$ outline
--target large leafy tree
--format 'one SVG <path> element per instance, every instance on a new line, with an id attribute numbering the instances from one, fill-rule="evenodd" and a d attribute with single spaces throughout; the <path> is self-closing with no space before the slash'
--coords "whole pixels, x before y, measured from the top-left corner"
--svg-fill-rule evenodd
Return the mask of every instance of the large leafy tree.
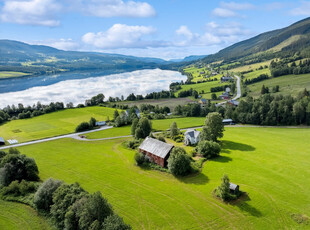
<path id="1" fill-rule="evenodd" d="M 220 186 L 216 189 L 216 195 L 224 201 L 225 201 L 229 200 L 231 196 L 230 193 L 230 182 L 229 177 L 225 174 L 222 178 L 222 182 Z"/>
<path id="2" fill-rule="evenodd" d="M 135 138 L 137 139 L 141 139 L 145 138 L 151 133 L 152 127 L 151 121 L 150 121 L 146 118 L 141 118 L 138 123 L 137 126 L 137 127 L 135 131 Z"/>
<path id="3" fill-rule="evenodd" d="M 179 134 L 179 130 L 177 126 L 176 122 L 173 122 L 170 127 L 170 137 L 174 137 L 178 135 Z"/>
<path id="4" fill-rule="evenodd" d="M 200 140 L 206 140 L 213 141 L 217 141 L 218 138 L 223 138 L 224 126 L 222 122 L 222 116 L 217 112 L 213 112 L 208 114 L 205 121 L 205 125 L 201 133 Z"/>
<path id="5" fill-rule="evenodd" d="M 190 171 L 190 157 L 189 157 L 184 149 L 180 147 L 175 147 L 172 151 L 168 160 L 168 168 L 174 176 L 183 176 L 187 175 Z"/>

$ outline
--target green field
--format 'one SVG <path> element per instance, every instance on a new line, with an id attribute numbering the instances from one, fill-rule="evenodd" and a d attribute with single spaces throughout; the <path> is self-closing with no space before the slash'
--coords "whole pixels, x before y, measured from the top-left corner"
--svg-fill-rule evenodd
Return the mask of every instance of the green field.
<path id="1" fill-rule="evenodd" d="M 175 121 L 180 129 L 184 129 L 185 128 L 203 126 L 206 118 L 204 117 L 186 117 L 184 118 L 163 119 L 161 120 L 152 120 L 152 126 L 155 132 L 156 131 L 161 131 L 169 129 L 172 123 Z M 114 137 L 130 135 L 131 131 L 131 127 L 129 126 L 123 126 L 125 127 L 114 128 L 86 134 L 87 139 L 97 139 L 110 137 Z"/>
<path id="2" fill-rule="evenodd" d="M 16 120 L 8 122 L 0 126 L 0 132 L 1 136 L 5 139 L 16 139 L 20 142 L 24 142 L 32 140 L 41 139 L 49 137 L 71 133 L 75 131 L 76 126 L 80 123 L 84 121 L 89 121 L 92 116 L 98 120 L 106 120 L 107 116 L 113 119 L 113 114 L 115 109 L 102 107 L 85 107 L 87 108 L 68 109 L 28 119 Z"/>
<path id="3" fill-rule="evenodd" d="M 271 91 L 273 86 L 279 85 L 280 87 L 280 92 L 276 94 L 291 95 L 296 96 L 297 94 L 306 88 L 310 91 L 310 74 L 305 74 L 303 75 L 288 75 L 270 79 L 255 83 L 247 86 L 250 92 L 249 93 L 250 96 L 256 97 L 260 96 L 262 85 L 268 86 Z"/>
<path id="4" fill-rule="evenodd" d="M 265 66 L 265 65 L 269 66 L 272 60 L 270 60 L 268 61 L 263 62 L 247 65 L 241 66 L 230 70 L 231 72 L 235 72 L 235 73 L 251 70 L 255 70 L 261 66 Z"/>
<path id="5" fill-rule="evenodd" d="M 45 219 L 39 216 L 35 210 L 28 206 L 23 204 L 8 202 L 0 200 L 0 229 L 7 230 L 39 230 L 52 229 L 47 223 Z"/>
<path id="6" fill-rule="evenodd" d="M 259 70 L 255 70 L 255 71 L 245 74 L 244 75 L 244 80 L 247 79 L 251 79 L 257 77 L 262 74 L 266 74 L 270 76 L 271 74 L 269 68 L 265 69 Z"/>
<path id="7" fill-rule="evenodd" d="M 113 206 L 116 212 L 123 217 L 126 222 L 132 225 L 134 229 L 309 229 L 309 225 L 305 223 L 298 224 L 292 219 L 292 215 L 299 215 L 310 216 L 310 180 L 309 156 L 310 152 L 310 129 L 274 128 L 226 127 L 221 156 L 205 163 L 203 170 L 201 174 L 180 179 L 175 178 L 169 174 L 151 170 L 145 170 L 135 166 L 133 158 L 135 152 L 124 148 L 122 142 L 126 139 L 119 139 L 106 141 L 82 142 L 71 139 L 63 139 L 55 141 L 21 147 L 20 151 L 36 159 L 40 172 L 40 176 L 43 180 L 51 177 L 61 179 L 69 183 L 77 181 L 89 192 L 101 191 Z M 248 198 L 234 204 L 224 204 L 212 196 L 212 192 L 220 183 L 220 179 L 224 173 L 228 174 L 232 182 L 239 184 L 241 190 L 247 192 Z"/>
<path id="8" fill-rule="evenodd" d="M 20 77 L 22 76 L 29 75 L 29 74 L 21 72 L 7 71 L 0 71 L 0 79 L 7 78 L 11 78 Z"/>

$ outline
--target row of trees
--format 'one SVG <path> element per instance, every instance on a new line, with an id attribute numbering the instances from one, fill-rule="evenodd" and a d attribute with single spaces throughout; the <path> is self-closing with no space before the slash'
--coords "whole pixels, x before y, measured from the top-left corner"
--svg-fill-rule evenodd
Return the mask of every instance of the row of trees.
<path id="1" fill-rule="evenodd" d="M 266 74 L 262 74 L 257 77 L 250 79 L 246 79 L 243 83 L 246 85 L 252 84 L 258 82 L 268 79 L 269 79 L 269 76 Z"/>
<path id="2" fill-rule="evenodd" d="M 289 59 L 283 59 L 282 61 L 276 62 L 272 61 L 270 65 L 271 76 L 274 77 L 283 76 L 281 75 L 296 74 L 294 75 L 310 73 L 310 60 L 303 60 L 305 61 L 300 60 L 298 66 L 294 60 L 291 64 L 290 62 L 293 60 Z"/>

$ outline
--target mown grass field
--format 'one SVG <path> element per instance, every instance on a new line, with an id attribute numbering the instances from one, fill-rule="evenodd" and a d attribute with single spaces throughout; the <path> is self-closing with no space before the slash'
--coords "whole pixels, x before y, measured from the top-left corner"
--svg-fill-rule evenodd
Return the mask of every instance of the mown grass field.
<path id="1" fill-rule="evenodd" d="M 133 158 L 135 151 L 124 149 L 122 142 L 127 139 L 118 139 L 106 141 L 83 142 L 72 139 L 63 139 L 55 141 L 21 147 L 20 151 L 36 159 L 40 172 L 40 178 L 45 179 L 51 177 L 61 179 L 69 183 L 77 181 L 89 192 L 101 191 L 113 206 L 116 212 L 122 216 L 126 222 L 132 225 L 134 229 L 309 229 L 309 225 L 296 223 L 291 216 L 295 214 L 310 216 L 310 180 L 309 156 L 310 152 L 310 129 L 274 128 L 226 127 L 225 135 L 222 141 L 223 147 L 220 157 L 206 162 L 201 174 L 178 179 L 169 174 L 151 170 L 142 169 L 135 166 Z M 229 175 L 231 181 L 240 185 L 240 189 L 248 193 L 248 198 L 233 204 L 225 204 L 213 197 L 212 192 L 221 182 L 221 178 L 225 173 Z"/>
<path id="2" fill-rule="evenodd" d="M 296 96 L 299 92 L 303 91 L 305 88 L 310 89 L 310 74 L 305 74 L 303 75 L 288 75 L 270 79 L 255 83 L 247 86 L 249 90 L 249 95 L 256 97 L 260 96 L 261 89 L 263 85 L 269 87 L 270 92 L 274 86 L 279 85 L 281 91 L 276 94 L 291 95 Z"/>
<path id="3" fill-rule="evenodd" d="M 257 70 L 256 70 L 252 72 L 245 74 L 244 75 L 244 79 L 251 79 L 257 77 L 262 74 L 266 74 L 270 76 L 271 74 L 269 68 L 265 68 L 267 69 Z"/>
<path id="4" fill-rule="evenodd" d="M 164 119 L 160 120 L 151 120 L 153 129 L 155 131 L 163 131 L 169 129 L 172 123 L 176 122 L 179 129 L 183 129 L 185 128 L 203 126 L 206 118 L 204 117 L 187 117 L 183 118 Z M 104 130 L 87 134 L 85 136 L 89 139 L 97 139 L 110 137 L 114 137 L 130 135 L 131 133 L 131 126 L 123 126 L 125 127 L 121 127 Z"/>
<path id="5" fill-rule="evenodd" d="M 30 207 L 23 204 L 18 203 L 8 202 L 0 200 L 0 229 L 5 230 L 45 230 L 52 229 L 47 223 L 45 219 L 42 217 L 38 216 L 37 212 L 33 209 Z"/>
<path id="6" fill-rule="evenodd" d="M 29 74 L 21 72 L 7 71 L 0 71 L 0 79 L 3 78 L 10 78 L 19 77 L 27 75 L 29 75 Z"/>
<path id="7" fill-rule="evenodd" d="M 263 62 L 247 65 L 242 66 L 229 70 L 231 72 L 235 72 L 235 73 L 251 70 L 253 70 L 251 69 L 255 70 L 261 66 L 265 67 L 264 66 L 266 65 L 269 66 L 272 60 L 267 61 Z"/>
<path id="8" fill-rule="evenodd" d="M 108 115 L 111 119 L 115 109 L 102 107 L 85 107 L 87 108 L 68 109 L 28 119 L 16 120 L 8 122 L 0 126 L 0 134 L 5 140 L 10 139 L 16 139 L 20 142 L 22 142 L 50 137 L 74 132 L 77 125 L 84 121 L 89 121 L 92 116 L 98 120 L 106 120 Z"/>

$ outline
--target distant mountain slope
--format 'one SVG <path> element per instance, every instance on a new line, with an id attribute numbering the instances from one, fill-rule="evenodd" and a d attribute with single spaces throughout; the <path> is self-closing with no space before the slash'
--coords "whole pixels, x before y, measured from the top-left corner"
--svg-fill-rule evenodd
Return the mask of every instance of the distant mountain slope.
<path id="1" fill-rule="evenodd" d="M 281 52 L 303 52 L 306 50 L 308 52 L 310 41 L 310 18 L 305 18 L 307 19 L 302 20 L 282 29 L 280 29 L 260 34 L 254 37 L 237 43 L 222 50 L 215 54 L 210 55 L 203 59 L 204 62 L 210 62 L 223 60 L 226 61 L 230 61 L 235 60 L 253 55 L 264 55 L 272 53 Z M 274 49 L 272 48 L 277 47 Z"/>

